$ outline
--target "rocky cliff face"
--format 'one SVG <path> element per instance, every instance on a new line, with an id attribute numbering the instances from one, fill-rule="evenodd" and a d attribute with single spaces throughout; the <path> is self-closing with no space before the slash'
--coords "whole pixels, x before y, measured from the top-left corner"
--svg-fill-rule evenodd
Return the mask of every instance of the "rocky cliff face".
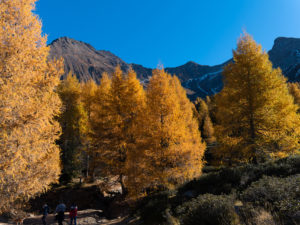
<path id="1" fill-rule="evenodd" d="M 91 78 L 95 80 L 98 84 L 103 72 L 113 73 L 114 68 L 118 65 L 120 65 L 123 71 L 127 71 L 130 66 L 136 71 L 138 77 L 145 86 L 152 74 L 152 69 L 143 67 L 142 65 L 133 64 L 129 64 L 110 52 L 101 50 L 101 51 L 96 50 L 90 45 L 67 37 L 63 37 L 53 41 L 50 45 L 50 57 L 54 58 L 63 57 L 65 62 L 65 75 L 61 78 L 64 78 L 71 70 L 78 77 L 80 81 L 86 81 Z M 224 66 L 233 60 L 231 59 L 221 65 L 211 66 L 201 65 L 191 61 L 181 66 L 170 68 L 165 68 L 169 73 L 177 75 L 186 89 L 189 96 L 193 101 L 197 97 L 203 97 L 217 93 L 223 88 L 222 75 L 222 71 Z M 281 37 L 276 39 L 273 47 L 269 52 L 270 59 L 275 67 L 280 67 L 289 81 L 300 81 L 300 39 L 294 38 L 285 38 Z"/>
<path id="2" fill-rule="evenodd" d="M 269 54 L 270 59 L 272 62 L 274 67 L 280 67 L 282 70 L 284 74 L 288 79 L 288 80 L 293 82 L 298 81 L 300 81 L 300 39 L 298 38 L 289 38 L 279 37 L 281 38 L 277 38 L 274 42 L 273 48 L 268 52 Z"/>

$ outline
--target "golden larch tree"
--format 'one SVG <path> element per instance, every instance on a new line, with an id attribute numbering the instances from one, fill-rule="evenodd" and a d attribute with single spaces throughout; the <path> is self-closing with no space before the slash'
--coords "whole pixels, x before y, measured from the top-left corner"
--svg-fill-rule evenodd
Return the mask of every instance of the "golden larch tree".
<path id="1" fill-rule="evenodd" d="M 60 180 L 63 182 L 69 182 L 73 178 L 77 176 L 81 175 L 82 163 L 82 150 L 84 149 L 87 136 L 88 126 L 88 120 L 87 113 L 85 109 L 81 100 L 81 87 L 79 82 L 75 75 L 70 72 L 65 80 L 61 81 L 60 85 L 58 86 L 57 91 L 60 97 L 63 104 L 62 112 L 58 120 L 60 122 L 62 129 L 62 133 L 58 142 L 61 147 L 62 151 L 61 158 L 63 168 L 62 169 L 62 175 Z"/>
<path id="2" fill-rule="evenodd" d="M 140 82 L 137 78 L 136 73 L 130 68 L 126 75 L 125 80 L 126 92 L 124 101 L 124 105 L 125 115 L 123 119 L 124 123 L 124 128 L 125 138 L 127 149 L 127 153 L 125 167 L 125 172 L 126 178 L 125 182 L 126 188 L 130 195 L 136 195 L 140 192 L 138 188 L 143 182 L 144 173 L 138 173 L 143 164 L 142 157 L 145 144 L 145 137 L 144 122 L 147 118 L 145 117 L 146 105 L 146 95 L 143 87 Z"/>
<path id="3" fill-rule="evenodd" d="M 100 84 L 96 90 L 93 104 L 91 106 L 91 112 L 90 116 L 91 124 L 91 131 L 90 135 L 91 139 L 91 144 L 92 148 L 89 150 L 90 160 L 89 173 L 92 179 L 95 175 L 95 170 L 100 167 L 103 172 L 103 175 L 107 175 L 110 170 L 105 164 L 111 162 L 106 151 L 109 147 L 109 140 L 111 135 L 110 131 L 111 127 L 110 123 L 111 119 L 110 111 L 111 95 L 111 80 L 107 73 L 103 73 L 100 82 Z M 109 158 L 109 162 L 104 159 Z"/>
<path id="4" fill-rule="evenodd" d="M 298 105 L 299 106 L 298 113 L 300 113 L 300 83 L 289 83 L 289 90 L 290 94 L 294 97 L 294 103 Z"/>
<path id="5" fill-rule="evenodd" d="M 121 69 L 118 65 L 112 75 L 111 82 L 111 92 L 110 94 L 108 115 L 110 116 L 109 121 L 109 133 L 110 135 L 108 140 L 107 138 L 107 146 L 105 156 L 106 156 L 105 160 L 110 172 L 110 174 L 119 176 L 119 181 L 122 187 L 122 193 L 126 193 L 126 188 L 124 183 L 125 173 L 125 166 L 127 158 L 127 146 L 125 130 L 125 119 L 127 115 L 125 102 L 126 94 L 126 86 L 124 77 Z"/>
<path id="6" fill-rule="evenodd" d="M 81 84 L 81 100 L 83 104 L 85 110 L 87 114 L 87 120 L 86 133 L 84 151 L 85 149 L 85 159 L 86 167 L 85 169 L 86 173 L 85 175 L 93 180 L 94 178 L 94 171 L 93 152 L 94 154 L 92 143 L 92 127 L 91 125 L 92 121 L 92 117 L 91 119 L 93 105 L 95 101 L 96 94 L 98 87 L 94 80 L 91 79 L 86 82 Z M 92 167 L 89 166 L 92 165 Z M 91 174 L 88 173 L 91 172 Z"/>
<path id="7" fill-rule="evenodd" d="M 252 161 L 268 157 L 283 157 L 296 152 L 299 148 L 300 121 L 299 117 L 296 113 L 297 107 L 288 91 L 286 81 L 280 69 L 273 69 L 272 64 L 269 60 L 268 54 L 262 50 L 261 46 L 255 43 L 251 36 L 246 34 L 239 40 L 237 48 L 233 53 L 234 61 L 225 67 L 223 72 L 224 80 L 224 88 L 216 97 L 218 126 L 216 126 L 216 131 L 219 145 L 215 152 L 217 157 L 224 163 L 232 163 Z"/>
<path id="8" fill-rule="evenodd" d="M 199 125 L 199 129 L 203 138 L 207 144 L 211 144 L 215 142 L 214 129 L 213 124 L 210 117 L 210 114 L 208 106 L 204 100 L 200 98 L 197 98 L 195 102 L 195 109 L 194 107 L 195 112 L 195 116 L 198 120 Z M 208 96 L 208 100 L 210 103 L 210 99 Z"/>
<path id="9" fill-rule="evenodd" d="M 12 208 L 15 203 L 19 203 L 48 188 L 49 184 L 57 181 L 60 173 L 59 147 L 55 143 L 59 136 L 60 132 L 59 124 L 53 118 L 59 114 L 61 102 L 54 90 L 63 72 L 63 61 L 48 61 L 49 49 L 46 44 L 47 37 L 41 35 L 41 23 L 36 15 L 32 13 L 36 0 L 2 0 L 0 4 L 0 122 L 0 212 Z"/>
<path id="10" fill-rule="evenodd" d="M 90 120 L 92 110 L 92 106 L 95 100 L 95 97 L 97 90 L 98 87 L 94 80 L 91 79 L 86 82 L 81 84 L 81 99 L 83 103 L 87 113 L 89 120 Z"/>
<path id="11" fill-rule="evenodd" d="M 145 182 L 145 187 L 158 187 L 163 186 L 167 188 L 171 188 L 188 180 L 196 177 L 200 175 L 203 164 L 203 156 L 206 145 L 202 142 L 200 134 L 198 130 L 198 124 L 193 115 L 192 104 L 187 98 L 185 90 L 181 86 L 180 82 L 177 77 L 173 77 L 167 73 L 162 69 L 158 69 L 153 71 L 147 90 L 147 116 L 145 128 L 147 132 L 148 143 L 144 152 L 145 161 L 144 173 L 147 178 Z"/>
<path id="12" fill-rule="evenodd" d="M 137 165 L 137 161 L 134 161 L 137 148 L 141 134 L 139 133 L 140 129 L 141 120 L 140 118 L 145 108 L 145 96 L 143 88 L 136 76 L 136 74 L 131 68 L 126 75 L 121 71 L 120 67 L 117 67 L 110 80 L 105 73 L 102 77 L 94 108 L 93 120 L 94 140 L 95 145 L 98 149 L 98 158 L 105 167 L 101 170 L 107 175 L 115 175 L 119 176 L 119 181 L 122 187 L 123 193 L 127 193 L 128 187 L 130 184 L 135 183 L 130 178 L 134 172 Z"/>

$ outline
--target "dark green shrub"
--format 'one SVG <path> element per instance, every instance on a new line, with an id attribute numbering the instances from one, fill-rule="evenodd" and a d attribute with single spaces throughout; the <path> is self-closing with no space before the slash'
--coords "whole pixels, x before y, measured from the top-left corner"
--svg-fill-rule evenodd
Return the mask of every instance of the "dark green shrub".
<path id="1" fill-rule="evenodd" d="M 206 195 L 201 195 L 194 199 L 183 204 L 179 206 L 175 209 L 175 214 L 179 218 L 182 225 L 235 225 L 239 224 L 239 220 L 234 208 L 234 199 L 232 196 L 220 195 L 204 194 Z"/>
<path id="2" fill-rule="evenodd" d="M 203 175 L 199 178 L 189 182 L 181 186 L 178 190 L 178 195 L 183 195 L 187 191 L 193 190 L 198 194 L 196 195 L 208 193 L 215 194 L 230 194 L 234 188 L 240 191 L 246 189 L 251 183 L 256 181 L 260 179 L 265 175 L 270 176 L 285 177 L 296 174 L 300 173 L 300 156 L 295 156 L 282 159 L 275 161 L 271 161 L 264 163 L 255 165 L 253 164 L 247 164 L 247 165 L 230 168 L 223 168 L 207 174 Z M 210 169 L 212 172 L 213 170 L 211 167 Z"/>
<path id="3" fill-rule="evenodd" d="M 261 207 L 255 207 L 251 204 L 247 204 L 249 203 L 245 204 L 241 207 L 239 207 L 239 215 L 241 224 L 250 225 L 278 225 L 282 223 L 276 223 L 274 218 L 272 214 L 268 211 Z"/>
<path id="4" fill-rule="evenodd" d="M 270 177 L 266 176 L 256 182 L 252 183 L 250 187 L 243 191 L 240 197 L 242 201 L 247 202 L 251 202 L 255 206 L 262 206 L 270 210 L 275 213 L 277 213 L 281 220 L 283 220 L 285 224 L 300 224 L 300 174 L 292 176 L 286 178 Z"/>
<path id="5" fill-rule="evenodd" d="M 238 170 L 228 169 L 223 169 L 219 172 L 215 172 L 207 174 L 202 175 L 199 179 L 191 181 L 178 189 L 178 194 L 182 195 L 187 191 L 192 190 L 194 191 L 198 194 L 196 195 L 208 193 L 215 194 L 230 194 L 232 189 L 233 188 L 239 184 L 241 175 L 240 175 Z"/>
<path id="6" fill-rule="evenodd" d="M 166 221 L 165 216 L 164 218 L 164 213 L 166 209 L 170 207 L 170 202 L 169 198 L 170 194 L 169 192 L 164 192 L 156 194 L 145 197 L 142 201 L 138 206 L 141 218 L 143 220 L 143 224 L 160 224 Z"/>

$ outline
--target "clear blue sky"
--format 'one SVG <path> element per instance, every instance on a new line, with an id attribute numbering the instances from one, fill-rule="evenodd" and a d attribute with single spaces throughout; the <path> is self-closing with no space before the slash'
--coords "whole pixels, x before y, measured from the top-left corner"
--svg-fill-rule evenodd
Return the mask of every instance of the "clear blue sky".
<path id="1" fill-rule="evenodd" d="M 36 12 L 43 21 L 43 32 L 48 34 L 48 43 L 59 37 L 66 36 L 89 43 L 99 50 L 108 50 L 120 57 L 128 63 L 134 62 L 149 67 L 155 67 L 162 63 L 165 67 L 178 66 L 190 61 L 205 65 L 214 65 L 222 63 L 230 58 L 238 38 L 244 29 L 253 36 L 256 41 L 262 44 L 264 49 L 268 50 L 272 47 L 274 39 L 279 36 L 292 37 L 300 37 L 300 0 L 39 0 L 37 4 Z"/>

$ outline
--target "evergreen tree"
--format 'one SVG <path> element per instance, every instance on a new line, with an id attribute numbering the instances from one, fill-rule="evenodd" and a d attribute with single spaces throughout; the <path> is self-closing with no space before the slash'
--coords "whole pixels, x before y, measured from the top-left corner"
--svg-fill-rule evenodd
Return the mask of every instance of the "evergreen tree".
<path id="1" fill-rule="evenodd" d="M 62 101 L 63 105 L 63 111 L 59 118 L 60 123 L 62 128 L 62 133 L 60 138 L 59 143 L 62 149 L 62 156 L 61 154 L 62 166 L 63 166 L 62 171 L 61 182 L 67 182 L 71 181 L 71 179 L 80 174 L 81 166 L 81 158 L 82 154 L 81 150 L 83 149 L 85 140 L 87 135 L 88 123 L 87 113 L 84 109 L 83 104 L 81 101 L 81 89 L 80 84 L 75 75 L 74 77 L 70 72 L 66 79 L 62 81 L 58 87 L 57 91 Z"/>
<path id="2" fill-rule="evenodd" d="M 193 116 L 192 103 L 187 99 L 185 91 L 182 87 L 177 77 L 173 78 L 163 70 L 156 70 L 154 71 L 149 83 L 147 91 L 147 118 L 145 121 L 148 141 L 144 155 L 145 159 L 142 161 L 146 164 L 143 169 L 146 177 L 145 185 L 149 187 L 157 187 L 162 186 L 170 188 L 185 181 L 196 177 L 200 175 L 203 164 L 202 158 L 205 150 L 205 145 L 201 140 L 197 122 Z"/>
<path id="3" fill-rule="evenodd" d="M 267 53 L 262 51 L 261 46 L 256 44 L 254 40 L 247 34 L 239 40 L 237 49 L 233 51 L 234 61 L 224 68 L 224 88 L 216 97 L 216 101 L 218 109 L 217 114 L 217 120 L 218 124 L 216 131 L 219 145 L 215 154 L 222 159 L 230 159 L 230 163 L 249 161 L 267 157 L 283 157 L 296 152 L 299 148 L 300 121 L 299 117 L 296 113 L 297 107 L 293 102 L 293 97 L 289 95 L 286 80 L 282 74 L 280 69 L 273 69 Z"/>
<path id="4" fill-rule="evenodd" d="M 33 14 L 36 0 L 5 0 L 0 2 L 0 124 L 0 212 L 11 210 L 14 205 L 48 188 L 51 183 L 56 182 L 60 173 L 59 149 L 55 142 L 60 134 L 60 126 L 53 118 L 59 114 L 61 103 L 57 94 L 53 91 L 63 72 L 63 61 L 48 61 L 49 49 L 46 44 L 47 38 L 41 35 L 41 23 L 37 16 Z"/>

